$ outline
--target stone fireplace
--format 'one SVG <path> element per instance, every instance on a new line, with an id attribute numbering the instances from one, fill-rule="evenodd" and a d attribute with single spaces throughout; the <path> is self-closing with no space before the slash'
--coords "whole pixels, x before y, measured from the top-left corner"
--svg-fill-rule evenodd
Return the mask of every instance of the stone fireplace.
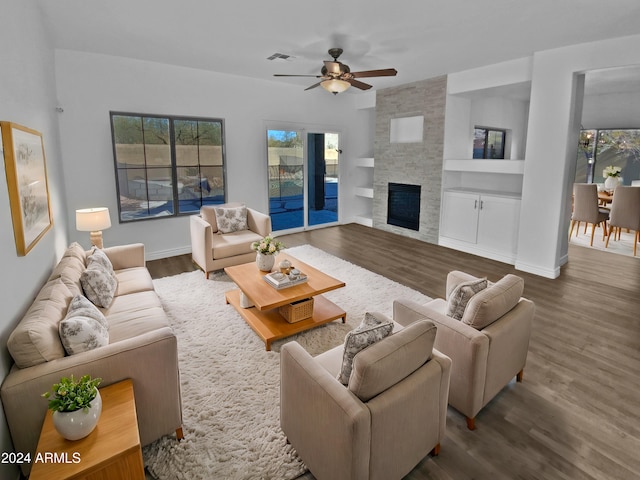
<path id="1" fill-rule="evenodd" d="M 441 200 L 446 94 L 447 80 L 445 76 L 381 90 L 376 93 L 376 121 L 374 143 L 375 166 L 374 170 L 373 227 L 436 244 L 438 244 Z M 421 139 L 413 137 L 391 141 L 391 119 L 406 119 L 423 116 Z M 409 208 L 406 204 L 409 198 L 418 205 Z M 397 185 L 403 186 L 402 191 L 396 192 Z M 399 212 L 389 211 L 395 209 Z"/>

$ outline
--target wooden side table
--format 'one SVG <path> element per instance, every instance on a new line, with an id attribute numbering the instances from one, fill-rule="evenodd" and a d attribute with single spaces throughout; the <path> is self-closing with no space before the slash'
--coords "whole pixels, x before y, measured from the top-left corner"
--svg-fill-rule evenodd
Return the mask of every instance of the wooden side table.
<path id="1" fill-rule="evenodd" d="M 145 476 L 139 435 L 132 380 L 128 379 L 100 389 L 103 405 L 101 416 L 94 431 L 85 438 L 75 441 L 68 441 L 58 434 L 53 425 L 52 412 L 46 414 L 35 456 L 32 459 L 32 466 L 30 480 L 47 479 L 72 479 L 101 480 L 117 479 L 130 480 L 144 480 Z"/>

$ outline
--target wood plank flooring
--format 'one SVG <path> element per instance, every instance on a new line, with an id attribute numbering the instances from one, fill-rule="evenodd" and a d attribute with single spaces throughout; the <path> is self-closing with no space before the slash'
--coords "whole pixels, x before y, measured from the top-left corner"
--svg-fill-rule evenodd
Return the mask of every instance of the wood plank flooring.
<path id="1" fill-rule="evenodd" d="M 603 480 L 640 478 L 640 259 L 569 245 L 569 263 L 562 267 L 560 278 L 552 280 L 518 271 L 509 265 L 354 224 L 350 224 L 280 237 L 288 247 L 309 244 L 434 297 L 443 297 L 447 272 L 456 269 L 495 280 L 509 272 L 525 279 L 525 296 L 536 303 L 536 312 L 523 384 L 512 382 L 478 414 L 476 431 L 467 430 L 463 416 L 449 407 L 446 436 L 439 457 L 426 457 L 408 476 L 406 480 L 517 479 L 566 479 Z M 154 277 L 174 274 L 195 269 L 188 255 L 147 263 Z M 300 479 L 314 479 L 310 473 Z"/>

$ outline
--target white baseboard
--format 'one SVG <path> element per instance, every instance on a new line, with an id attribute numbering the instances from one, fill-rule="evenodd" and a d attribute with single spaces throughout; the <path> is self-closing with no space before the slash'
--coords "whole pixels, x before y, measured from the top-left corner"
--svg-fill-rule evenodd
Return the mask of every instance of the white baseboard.
<path id="1" fill-rule="evenodd" d="M 557 278 L 560 274 L 560 268 L 559 266 L 552 268 L 540 267 L 542 266 L 528 264 L 521 262 L 515 262 L 515 269 L 519 270 L 537 275 L 548 278 L 553 279 Z"/>
<path id="2" fill-rule="evenodd" d="M 145 256 L 148 261 L 152 260 L 156 260 L 191 253 L 191 245 L 172 249 L 151 252 L 146 251 Z"/>

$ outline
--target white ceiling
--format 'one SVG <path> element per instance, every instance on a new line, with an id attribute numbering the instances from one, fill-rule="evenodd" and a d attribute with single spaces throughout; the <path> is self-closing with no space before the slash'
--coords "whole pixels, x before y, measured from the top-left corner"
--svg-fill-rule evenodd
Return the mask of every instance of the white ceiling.
<path id="1" fill-rule="evenodd" d="M 301 0 L 235 0 L 223 2 L 206 0 L 110 0 L 101 2 L 84 0 L 36 0 L 42 10 L 56 48 L 120 56 L 287 83 L 302 89 L 314 83 L 314 78 L 274 78 L 273 74 L 318 74 L 324 60 L 330 60 L 327 50 L 333 47 L 343 47 L 344 53 L 340 59 L 354 71 L 395 67 L 399 71 L 396 77 L 363 79 L 375 88 L 383 88 L 531 55 L 535 52 L 569 45 L 640 33 L 640 2 L 636 0 L 482 0 L 478 1 L 462 0 L 327 0 L 314 2 Z M 635 69 L 631 78 L 628 73 L 612 71 L 593 80 L 606 90 L 611 74 L 623 75 L 625 88 L 640 85 L 640 70 Z M 294 56 L 289 60 L 266 60 L 275 52 Z"/>

